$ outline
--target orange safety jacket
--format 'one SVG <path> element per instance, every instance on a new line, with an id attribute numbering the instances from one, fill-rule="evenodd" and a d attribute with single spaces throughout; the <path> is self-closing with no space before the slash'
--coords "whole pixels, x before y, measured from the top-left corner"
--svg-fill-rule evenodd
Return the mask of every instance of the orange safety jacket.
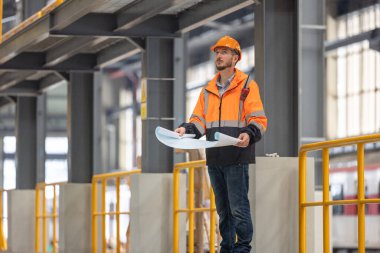
<path id="1" fill-rule="evenodd" d="M 188 123 L 183 123 L 181 126 L 185 127 L 187 133 L 195 133 L 197 139 L 206 134 L 206 139 L 210 141 L 215 141 L 215 132 L 220 132 L 237 138 L 241 133 L 246 132 L 250 137 L 250 144 L 247 148 L 242 148 L 234 146 L 211 148 L 206 149 L 207 165 L 219 165 L 224 166 L 238 164 L 255 163 L 255 147 L 254 143 L 260 140 L 267 128 L 267 120 L 259 92 L 259 88 L 255 81 L 249 80 L 247 84 L 249 92 L 245 99 L 241 98 L 242 91 L 244 87 L 248 77 L 245 73 L 235 68 L 235 75 L 228 88 L 221 97 L 216 84 L 219 77 L 219 73 L 202 89 L 196 105 Z"/>

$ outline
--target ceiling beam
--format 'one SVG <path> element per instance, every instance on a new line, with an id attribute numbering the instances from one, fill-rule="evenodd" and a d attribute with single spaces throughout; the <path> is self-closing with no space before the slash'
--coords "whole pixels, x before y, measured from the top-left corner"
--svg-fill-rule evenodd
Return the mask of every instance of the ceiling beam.
<path id="1" fill-rule="evenodd" d="M 96 54 L 78 54 L 66 60 L 62 61 L 58 64 L 51 66 L 47 66 L 45 63 L 46 53 L 23 53 L 18 56 L 10 61 L 0 65 L 0 70 L 17 71 L 46 71 L 50 72 L 55 71 L 67 72 L 65 71 L 84 72 L 91 72 L 98 71 L 98 69 L 94 69 L 96 62 Z M 16 74 L 12 74 L 12 76 L 18 77 L 16 72 Z M 32 74 L 35 72 L 31 72 Z"/>
<path id="2" fill-rule="evenodd" d="M 94 10 L 105 2 L 104 0 L 77 0 L 75 1 L 68 1 L 63 4 L 64 5 L 60 7 L 55 11 L 53 12 L 51 25 L 51 29 L 55 30 L 59 30 L 64 28 L 68 26 L 87 14 Z"/>
<path id="3" fill-rule="evenodd" d="M 256 0 L 210 0 L 201 2 L 193 8 L 191 8 L 179 14 L 179 28 L 178 32 L 182 32 L 183 33 L 188 32 L 206 24 L 207 22 L 213 21 L 226 15 L 230 14 L 257 2 Z"/>
<path id="4" fill-rule="evenodd" d="M 51 31 L 50 33 L 55 36 L 87 36 L 100 37 L 105 36 L 109 37 L 116 36 L 113 32 L 117 27 L 116 17 L 114 14 L 102 13 L 90 13 L 82 17 L 68 26 L 62 29 L 58 30 L 56 29 Z"/>
<path id="5" fill-rule="evenodd" d="M 127 30 L 132 28 L 157 15 L 173 6 L 178 0 L 142 0 L 137 3 L 126 9 L 122 12 L 118 14 L 117 19 L 117 27 L 116 31 Z"/>
<path id="6" fill-rule="evenodd" d="M 0 69 L 9 70 L 31 69 L 33 70 L 41 68 L 45 63 L 45 54 L 43 53 L 37 53 L 25 52 L 16 56 L 10 60 L 2 64 L 0 64 Z"/>
<path id="7" fill-rule="evenodd" d="M 45 66 L 50 67 L 58 64 L 68 59 L 77 54 L 82 50 L 93 45 L 95 45 L 107 39 L 108 38 L 106 38 L 78 37 L 80 38 L 72 38 L 72 39 L 56 48 L 49 50 L 46 56 L 46 62 Z"/>
<path id="8" fill-rule="evenodd" d="M 172 15 L 157 15 L 146 20 L 139 24 L 138 24 L 128 29 L 116 33 L 126 36 L 131 37 L 150 37 L 171 38 L 178 37 L 182 34 L 177 33 L 178 29 L 178 21 L 176 16 Z"/>
<path id="9" fill-rule="evenodd" d="M 55 72 L 53 73 L 52 73 L 39 80 L 39 90 L 43 92 L 49 90 L 47 89 L 51 88 L 57 84 L 58 84 L 63 81 L 67 81 L 60 75 Z"/>
<path id="10" fill-rule="evenodd" d="M 26 80 L 21 82 L 16 85 L 0 91 L 0 96 L 37 96 L 41 94 L 39 90 L 39 82 L 37 81 L 32 81 Z"/>
<path id="11" fill-rule="evenodd" d="M 131 41 L 126 39 L 125 41 L 120 42 L 105 49 L 100 52 L 97 57 L 97 67 L 102 68 L 116 62 L 123 60 L 141 52 L 143 51 L 140 47 L 136 47 L 136 45 L 130 42 Z"/>
<path id="12" fill-rule="evenodd" d="M 21 70 L 23 71 L 10 72 L 4 73 L 4 74 L 0 76 L 0 91 L 4 90 L 24 80 L 28 77 L 35 73 L 34 71 L 29 71 Z"/>
<path id="13" fill-rule="evenodd" d="M 10 98 L 4 97 L 0 97 L 0 108 L 9 104 L 13 103 L 12 100 L 8 99 Z"/>
<path id="14" fill-rule="evenodd" d="M 380 28 L 377 28 L 372 30 L 365 32 L 349 37 L 332 41 L 329 41 L 325 42 L 325 50 L 326 52 L 338 49 L 338 48 L 346 46 L 367 40 L 372 41 L 370 40 L 375 40 L 380 37 Z"/>
<path id="15" fill-rule="evenodd" d="M 2 43 L 0 49 L 0 64 L 1 64 L 6 62 L 20 53 L 24 51 L 29 47 L 44 40 L 49 37 L 49 19 L 47 16 L 42 18 L 16 34 Z"/>
<path id="16" fill-rule="evenodd" d="M 63 62 L 53 67 L 56 70 L 63 71 L 63 72 L 67 71 L 74 72 L 95 72 L 100 70 L 96 67 L 97 61 L 97 55 L 95 54 L 90 54 L 84 53 L 82 54 L 78 54 Z"/>
<path id="17" fill-rule="evenodd" d="M 81 37 L 102 37 L 113 38 L 136 37 L 178 37 L 181 35 L 177 32 L 178 28 L 178 23 L 177 18 L 173 15 L 158 15 L 148 19 L 135 26 L 125 30 L 117 30 L 117 18 L 115 14 L 99 13 L 90 13 L 62 30 L 54 30 L 50 32 L 52 36 L 61 37 L 68 37 L 72 36 Z M 120 15 L 126 15 L 125 13 Z"/>

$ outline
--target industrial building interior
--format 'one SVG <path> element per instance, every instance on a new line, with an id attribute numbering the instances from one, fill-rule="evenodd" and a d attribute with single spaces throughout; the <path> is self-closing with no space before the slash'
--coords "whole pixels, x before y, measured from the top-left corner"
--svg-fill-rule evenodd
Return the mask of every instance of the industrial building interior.
<path id="1" fill-rule="evenodd" d="M 202 88 L 216 73 L 214 55 L 209 48 L 222 36 L 229 35 L 239 41 L 242 49 L 242 59 L 236 67 L 254 78 L 258 84 L 268 120 L 268 130 L 256 147 L 257 164 L 250 171 L 254 190 L 250 190 L 255 230 L 252 252 L 279 253 L 310 252 L 357 253 L 380 253 L 380 1 L 376 0 L 44 0 L 0 0 L 2 19 L 0 46 L 0 218 L 0 251 L 12 253 L 49 252 L 134 253 L 157 252 L 168 253 L 219 252 L 220 239 L 208 176 L 204 164 L 204 150 L 180 150 L 164 146 L 155 138 L 155 127 L 160 126 L 172 130 L 189 119 Z M 323 198 L 323 203 L 307 213 L 307 229 L 299 225 L 299 214 L 307 204 L 303 205 L 298 181 L 303 179 L 299 166 L 301 146 L 327 142 L 323 149 L 308 154 L 308 200 Z M 195 205 L 207 211 L 189 211 L 176 222 L 176 215 L 175 202 L 185 207 L 195 195 Z M 188 183 L 191 165 L 180 164 L 203 160 L 193 166 L 202 168 L 195 173 L 195 190 Z M 334 141 L 351 138 L 359 141 L 334 145 Z M 307 231 L 307 246 L 300 243 L 303 231 Z M 326 204 L 328 199 L 348 202 L 338 205 Z M 360 158 L 362 144 L 365 152 L 364 161 Z M 178 171 L 178 182 L 172 181 Z M 329 158 L 325 164 L 324 151 Z"/>

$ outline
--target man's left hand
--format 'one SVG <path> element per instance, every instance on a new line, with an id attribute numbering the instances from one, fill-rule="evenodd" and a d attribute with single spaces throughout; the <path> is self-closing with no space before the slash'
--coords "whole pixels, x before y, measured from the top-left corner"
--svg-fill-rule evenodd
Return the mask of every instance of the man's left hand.
<path id="1" fill-rule="evenodd" d="M 250 141 L 250 138 L 248 134 L 246 133 L 241 133 L 238 138 L 239 140 L 239 141 L 236 145 L 236 146 L 244 148 L 248 146 Z"/>

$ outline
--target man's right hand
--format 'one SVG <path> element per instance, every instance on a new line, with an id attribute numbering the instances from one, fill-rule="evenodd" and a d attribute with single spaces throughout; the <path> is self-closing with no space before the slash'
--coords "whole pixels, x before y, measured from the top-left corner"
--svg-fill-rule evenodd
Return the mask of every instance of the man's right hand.
<path id="1" fill-rule="evenodd" d="M 185 134 L 186 130 L 184 127 L 180 127 L 176 129 L 175 128 L 175 132 L 179 134 L 179 136 L 183 136 L 181 135 Z"/>

